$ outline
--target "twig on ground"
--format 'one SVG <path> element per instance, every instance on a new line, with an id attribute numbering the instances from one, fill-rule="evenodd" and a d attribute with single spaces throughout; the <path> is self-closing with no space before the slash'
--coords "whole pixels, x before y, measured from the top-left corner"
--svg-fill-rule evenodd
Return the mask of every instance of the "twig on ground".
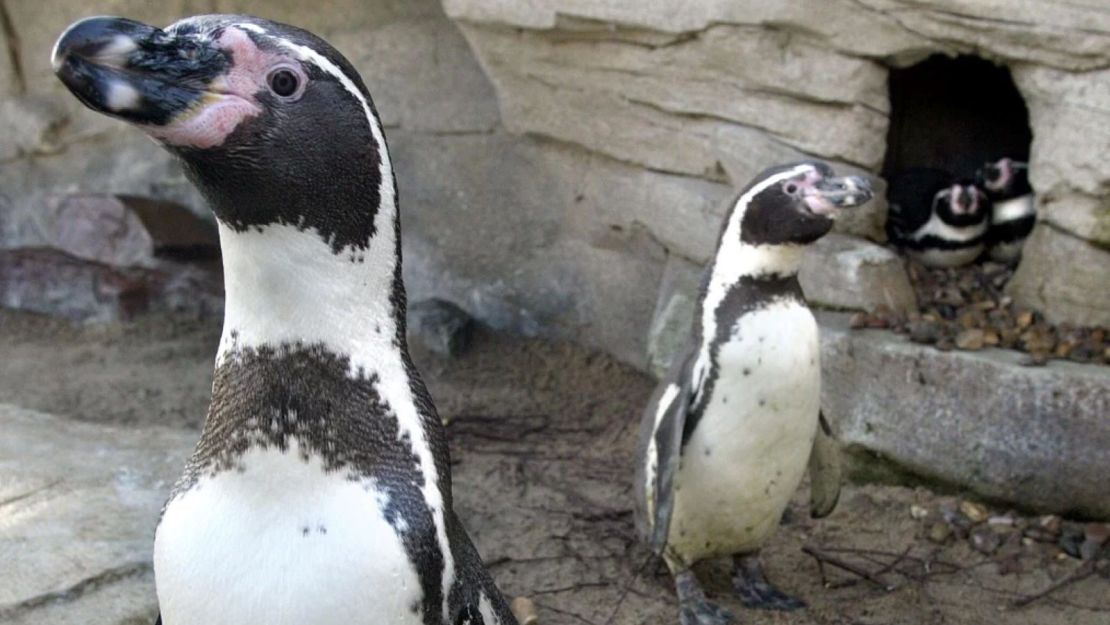
<path id="1" fill-rule="evenodd" d="M 634 575 L 627 581 L 622 590 L 622 592 L 612 611 L 606 621 L 605 625 L 610 625 L 618 614 L 627 596 L 632 589 L 632 585 L 639 579 L 644 570 L 655 558 L 655 554 L 649 554 L 642 564 L 637 569 Z"/>
<path id="2" fill-rule="evenodd" d="M 802 547 L 802 551 L 819 561 L 822 561 L 832 566 L 854 574 L 877 585 L 887 591 L 891 591 L 895 589 L 894 585 L 889 584 L 869 571 L 837 557 L 808 545 Z"/>
<path id="3" fill-rule="evenodd" d="M 1089 560 L 1069 575 L 1045 588 L 1041 591 L 1031 595 L 1024 596 L 1014 601 L 1012 605 L 1016 608 L 1020 608 L 1025 607 L 1065 587 L 1087 578 L 1096 573 L 1096 560 Z"/>
<path id="4" fill-rule="evenodd" d="M 912 545 L 908 545 L 905 550 L 872 574 L 877 578 L 882 575 L 893 570 L 895 573 L 899 573 L 905 575 L 906 573 L 896 568 L 900 564 L 906 560 L 912 548 Z M 846 580 L 841 582 L 826 586 L 832 589 L 837 589 L 854 585 L 860 580 Z M 821 559 L 818 559 L 819 568 L 821 564 Z"/>

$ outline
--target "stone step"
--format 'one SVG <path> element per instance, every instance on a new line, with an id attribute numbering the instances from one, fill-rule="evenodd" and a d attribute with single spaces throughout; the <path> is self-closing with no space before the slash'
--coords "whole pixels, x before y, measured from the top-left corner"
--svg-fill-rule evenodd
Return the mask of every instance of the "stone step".
<path id="1" fill-rule="evenodd" d="M 1007 350 L 992 349 L 975 352 L 943 351 L 909 342 L 905 337 L 883 330 L 850 330 L 847 314 L 821 314 L 823 370 L 823 407 L 847 450 L 864 450 L 912 473 L 995 500 L 1038 511 L 1110 518 L 1110 367 L 1052 360 L 1044 367 L 1023 366 L 1026 355 Z"/>

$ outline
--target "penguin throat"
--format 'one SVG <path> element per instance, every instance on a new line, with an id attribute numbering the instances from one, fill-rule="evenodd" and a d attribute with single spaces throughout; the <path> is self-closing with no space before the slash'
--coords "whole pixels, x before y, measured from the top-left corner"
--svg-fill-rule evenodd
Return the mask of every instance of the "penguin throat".
<path id="1" fill-rule="evenodd" d="M 796 276 L 800 268 L 804 246 L 796 244 L 751 244 L 736 240 L 722 246 L 713 264 L 711 282 L 725 288 L 744 279 L 784 278 Z"/>
<path id="2" fill-rule="evenodd" d="M 219 224 L 226 292 L 224 328 L 217 358 L 217 366 L 249 348 L 318 345 L 339 356 L 350 358 L 351 374 L 377 372 L 384 353 L 404 351 L 404 290 L 400 275 L 400 260 L 396 227 L 381 227 L 365 249 L 349 247 L 336 255 L 328 242 L 315 232 L 277 223 L 241 231 L 223 223 Z"/>

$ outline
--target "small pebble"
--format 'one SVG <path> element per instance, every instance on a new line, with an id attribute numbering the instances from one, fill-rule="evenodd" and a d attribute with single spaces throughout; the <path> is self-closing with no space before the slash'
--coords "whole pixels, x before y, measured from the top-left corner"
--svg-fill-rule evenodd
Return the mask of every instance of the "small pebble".
<path id="1" fill-rule="evenodd" d="M 1040 526 L 1034 525 L 1025 529 L 1023 533 L 1028 540 L 1044 543 L 1052 543 L 1056 542 L 1058 538 L 1058 534 L 1050 531 Z"/>
<path id="2" fill-rule="evenodd" d="M 510 609 L 520 625 L 535 625 L 539 621 L 536 607 L 533 601 L 526 597 L 515 597 L 510 605 Z"/>
<path id="3" fill-rule="evenodd" d="M 972 547 L 976 550 L 986 555 L 992 555 L 1002 544 L 1002 537 L 996 532 L 985 526 L 981 526 L 974 529 L 970 535 L 970 542 Z"/>
<path id="4" fill-rule="evenodd" d="M 974 351 L 982 349 L 985 343 L 985 334 L 983 330 L 976 328 L 964 330 L 957 335 L 955 342 L 957 347 L 964 350 Z"/>
<path id="5" fill-rule="evenodd" d="M 931 344 L 936 343 L 940 336 L 940 331 L 939 327 L 936 323 L 925 320 L 923 320 L 912 323 L 909 327 L 910 340 L 918 343 Z"/>
<path id="6" fill-rule="evenodd" d="M 964 500 L 959 504 L 959 510 L 971 521 L 976 524 L 981 523 L 989 518 L 989 511 L 982 505 L 975 502 Z"/>
<path id="7" fill-rule="evenodd" d="M 1061 550 L 1071 557 L 1080 558 L 1081 556 L 1080 548 L 1085 540 L 1085 535 L 1082 526 L 1075 523 L 1065 522 L 1062 527 L 1059 539 L 1057 543 Z"/>
<path id="8" fill-rule="evenodd" d="M 1037 522 L 1040 527 L 1055 535 L 1061 531 L 1063 521 L 1058 515 L 1046 515 L 1039 518 Z"/>
<path id="9" fill-rule="evenodd" d="M 928 509 L 922 506 L 915 504 L 910 505 L 910 512 L 911 518 L 917 520 L 921 520 L 927 517 L 929 513 Z"/>
<path id="10" fill-rule="evenodd" d="M 1033 314 L 1029 311 L 1024 311 L 1017 316 L 1016 321 L 1018 328 L 1026 328 L 1032 325 L 1033 319 Z"/>
<path id="11" fill-rule="evenodd" d="M 1093 523 L 1087 523 L 1084 529 L 1085 539 L 1099 546 L 1106 544 L 1110 537 L 1110 524 L 1104 523 Z"/>
<path id="12" fill-rule="evenodd" d="M 1103 327 L 1074 327 L 1063 324 L 1054 327 L 1035 311 L 1018 309 L 1012 298 L 1001 293 L 1013 272 L 1012 268 L 988 263 L 949 270 L 931 269 L 910 261 L 907 272 L 918 296 L 920 310 L 902 316 L 881 307 L 871 314 L 853 317 L 852 326 L 858 328 L 889 328 L 908 336 L 915 343 L 934 345 L 941 350 L 959 349 L 972 351 L 995 346 L 1019 350 L 1031 354 L 1024 363 L 1028 366 L 1043 366 L 1050 359 L 1064 359 L 1082 363 L 1110 364 L 1110 333 Z"/>
<path id="13" fill-rule="evenodd" d="M 938 544 L 942 544 L 946 542 L 952 534 L 952 528 L 946 523 L 938 521 L 930 525 L 927 530 L 926 537 L 932 542 Z"/>

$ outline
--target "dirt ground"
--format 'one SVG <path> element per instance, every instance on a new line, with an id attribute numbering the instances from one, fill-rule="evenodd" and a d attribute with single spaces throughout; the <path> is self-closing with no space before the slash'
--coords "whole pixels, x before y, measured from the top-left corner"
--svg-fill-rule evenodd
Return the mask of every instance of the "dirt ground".
<path id="1" fill-rule="evenodd" d="M 537 603 L 542 625 L 677 624 L 672 584 L 665 570 L 636 540 L 631 513 L 631 458 L 639 412 L 653 385 L 649 378 L 606 357 L 569 345 L 514 339 L 481 332 L 468 353 L 453 361 L 415 352 L 441 413 L 451 419 L 456 505 L 503 590 L 510 595 L 527 595 Z M 804 485 L 764 554 L 768 577 L 783 589 L 807 600 L 811 608 L 793 613 L 752 612 L 728 598 L 728 570 L 712 562 L 700 571 L 709 593 L 735 612 L 740 623 L 809 624 L 921 624 L 1110 625 L 1110 581 L 1093 574 L 1019 609 L 1013 603 L 1083 573 L 1080 562 L 1034 544 L 1006 564 L 972 550 L 964 540 L 940 546 L 924 539 L 921 523 L 910 517 L 911 504 L 935 509 L 945 498 L 923 490 L 871 485 L 847 487 L 834 515 L 817 522 L 806 517 Z M 206 408 L 219 323 L 156 316 L 125 326 L 78 326 L 36 316 L 0 311 L 0 401 L 92 421 L 199 428 Z M 803 553 L 804 545 L 872 576 L 871 582 Z"/>

